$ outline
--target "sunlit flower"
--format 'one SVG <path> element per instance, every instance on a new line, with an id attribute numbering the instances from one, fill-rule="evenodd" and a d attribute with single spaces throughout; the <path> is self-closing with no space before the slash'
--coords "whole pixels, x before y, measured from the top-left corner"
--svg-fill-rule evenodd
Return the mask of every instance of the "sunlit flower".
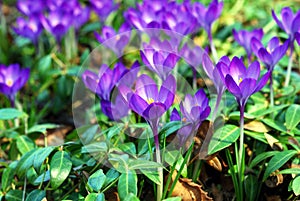
<path id="1" fill-rule="evenodd" d="M 24 86 L 27 81 L 29 77 L 30 72 L 29 68 L 21 69 L 19 65 L 20 64 L 12 64 L 6 67 L 6 66 L 0 64 L 0 92 L 6 95 L 9 99 L 12 105 L 13 106 L 14 106 L 15 94 Z"/>

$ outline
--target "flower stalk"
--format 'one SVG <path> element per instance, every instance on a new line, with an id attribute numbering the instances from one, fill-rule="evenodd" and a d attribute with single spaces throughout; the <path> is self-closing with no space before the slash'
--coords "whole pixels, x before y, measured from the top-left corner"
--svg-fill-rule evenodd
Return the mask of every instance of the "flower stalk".
<path id="1" fill-rule="evenodd" d="M 290 48 L 290 55 L 288 64 L 286 78 L 285 82 L 284 87 L 287 87 L 289 85 L 291 73 L 292 66 L 293 54 L 294 50 L 294 46 L 293 41 L 291 41 Z"/>

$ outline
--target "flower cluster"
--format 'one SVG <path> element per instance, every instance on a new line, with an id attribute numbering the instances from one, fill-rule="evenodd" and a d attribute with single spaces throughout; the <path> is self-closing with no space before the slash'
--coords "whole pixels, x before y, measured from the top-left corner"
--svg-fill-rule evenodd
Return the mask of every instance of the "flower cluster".
<path id="1" fill-rule="evenodd" d="M 34 44 L 37 44 L 38 39 L 43 29 L 44 29 L 53 35 L 59 44 L 61 40 L 71 27 L 75 27 L 75 30 L 79 30 L 81 26 L 89 20 L 90 15 L 90 11 L 93 10 L 99 17 L 103 22 L 111 12 L 117 8 L 113 1 L 107 0 L 106 1 L 100 0 L 96 0 L 90 1 L 89 5 L 84 6 L 77 0 L 38 0 L 34 1 L 28 0 L 19 0 L 17 3 L 17 9 L 27 17 L 19 17 L 16 22 L 16 27 L 15 25 L 14 30 L 17 34 L 30 39 Z"/>

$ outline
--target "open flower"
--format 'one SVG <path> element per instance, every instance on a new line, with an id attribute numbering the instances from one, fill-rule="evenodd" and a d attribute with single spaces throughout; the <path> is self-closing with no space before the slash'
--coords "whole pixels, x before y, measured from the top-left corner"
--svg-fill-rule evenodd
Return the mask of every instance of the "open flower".
<path id="1" fill-rule="evenodd" d="M 284 44 L 280 45 L 280 42 L 278 38 L 277 37 L 273 37 L 269 42 L 266 48 L 264 48 L 263 43 L 262 45 L 261 41 L 256 38 L 252 38 L 251 43 L 252 48 L 256 56 L 264 63 L 265 63 L 268 68 L 268 69 L 272 71 L 275 66 L 279 61 L 285 54 L 288 48 L 289 42 L 289 40 L 287 40 Z"/>
<path id="2" fill-rule="evenodd" d="M 264 34 L 262 29 L 255 29 L 251 31 L 242 30 L 238 31 L 237 32 L 234 28 L 233 31 L 233 35 L 236 42 L 242 46 L 243 46 L 246 51 L 249 61 L 252 53 L 251 46 L 251 42 L 252 38 L 256 38 L 259 40 L 261 40 Z"/>
<path id="3" fill-rule="evenodd" d="M 65 10 L 58 9 L 57 10 L 51 11 L 50 12 L 48 16 L 46 17 L 42 15 L 40 18 L 41 22 L 45 29 L 53 35 L 59 44 L 62 38 L 67 32 L 71 26 L 73 21 L 73 15 L 68 12 L 63 11 Z"/>
<path id="4" fill-rule="evenodd" d="M 152 71 L 156 73 L 163 80 L 167 79 L 166 78 L 175 66 L 179 58 L 175 53 L 171 53 L 173 52 L 172 47 L 168 41 L 165 41 L 161 42 L 153 38 L 150 42 L 149 44 L 144 44 L 143 50 L 140 51 L 141 58 L 144 64 Z"/>
<path id="5" fill-rule="evenodd" d="M 15 94 L 24 86 L 27 81 L 28 80 L 30 71 L 29 68 L 21 69 L 20 68 L 19 64 L 12 64 L 7 67 L 3 65 L 0 65 L 0 92 L 6 95 L 9 99 L 12 105 L 13 106 L 14 106 Z"/>
<path id="6" fill-rule="evenodd" d="M 274 11 L 273 9 L 272 11 L 272 15 L 274 20 L 276 21 L 277 25 L 289 35 L 289 39 L 293 42 L 295 38 L 295 33 L 299 31 L 300 25 L 299 20 L 300 22 L 300 10 L 295 14 L 293 14 L 293 12 L 290 7 L 286 7 L 281 10 L 281 21 L 279 20 Z"/>
<path id="7" fill-rule="evenodd" d="M 110 99 L 111 94 L 112 90 L 118 83 L 121 79 L 123 85 L 129 86 L 133 84 L 134 81 L 138 71 L 134 70 L 139 66 L 138 62 L 136 62 L 132 65 L 131 69 L 127 69 L 121 62 L 117 62 L 119 63 L 116 63 L 113 69 L 111 69 L 105 64 L 103 64 L 100 68 L 98 75 L 95 73 L 89 70 L 87 70 L 82 74 L 82 78 L 85 85 L 88 88 L 93 92 L 97 94 L 101 99 L 109 101 Z"/>
<path id="8" fill-rule="evenodd" d="M 249 97 L 260 90 L 264 87 L 268 80 L 270 75 L 270 71 L 266 72 L 259 80 L 260 74 L 260 65 L 258 61 L 254 61 L 247 69 L 241 59 L 234 57 L 227 68 L 221 67 L 220 64 L 217 68 L 221 76 L 221 78 L 228 91 L 234 95 L 237 101 L 240 106 L 245 106 L 246 103 Z"/>
<path id="9" fill-rule="evenodd" d="M 42 30 L 42 26 L 37 15 L 31 15 L 28 20 L 21 17 L 17 18 L 16 24 L 17 26 L 12 29 L 19 35 L 30 39 L 33 43 L 33 44 L 37 45 L 39 35 L 41 34 Z"/>
<path id="10" fill-rule="evenodd" d="M 18 0 L 17 5 L 16 5 L 19 11 L 23 13 L 24 15 L 31 16 L 33 14 L 35 14 L 42 13 L 46 6 L 44 1 L 42 0 L 34 0 L 36 1 L 28 0 Z"/>
<path id="11" fill-rule="evenodd" d="M 210 113 L 210 110 L 209 101 L 203 89 L 201 89 L 196 92 L 194 96 L 193 96 L 189 94 L 186 95 L 184 101 L 180 103 L 180 109 L 184 119 L 185 117 L 187 121 L 199 126 L 201 122 L 207 118 Z"/>
<path id="12" fill-rule="evenodd" d="M 174 100 L 175 96 L 176 84 L 175 78 L 171 75 L 168 76 L 165 81 L 163 81 L 162 85 L 158 91 L 158 85 L 154 81 L 154 80 L 147 75 L 143 74 L 137 79 L 134 93 L 129 93 L 128 96 L 129 103 L 129 107 L 138 114 L 147 120 L 151 127 L 157 126 L 159 119 L 169 108 L 172 104 Z"/>

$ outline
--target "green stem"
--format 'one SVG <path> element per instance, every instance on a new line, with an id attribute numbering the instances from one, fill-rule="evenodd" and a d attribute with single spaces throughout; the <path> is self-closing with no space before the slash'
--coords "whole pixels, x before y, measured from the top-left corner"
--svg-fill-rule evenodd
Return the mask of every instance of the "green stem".
<path id="1" fill-rule="evenodd" d="M 241 199 L 243 199 L 243 190 L 244 172 L 244 163 L 245 165 L 244 159 L 245 161 L 244 152 L 244 114 L 245 104 L 241 104 L 240 107 L 240 138 L 239 151 L 239 155 L 237 159 L 238 169 L 239 181 L 240 187 Z"/>
<path id="2" fill-rule="evenodd" d="M 287 87 L 289 85 L 291 73 L 292 65 L 292 60 L 294 50 L 294 46 L 293 42 L 294 44 L 293 40 L 291 43 L 290 50 L 290 55 L 288 64 L 286 78 L 285 82 L 284 87 Z"/>
<path id="3" fill-rule="evenodd" d="M 156 150 L 156 162 L 160 164 L 162 163 L 160 154 L 160 146 L 158 132 L 158 123 L 154 125 L 153 124 L 152 129 L 154 137 L 155 146 Z M 159 179 L 161 183 L 159 184 L 157 184 L 157 201 L 161 201 L 162 200 L 163 188 L 163 171 L 162 167 L 159 167 L 158 170 Z"/>
<path id="4" fill-rule="evenodd" d="M 231 175 L 233 182 L 236 195 L 238 201 L 242 201 L 241 197 L 240 196 L 240 190 L 239 190 L 240 188 L 238 180 L 236 176 L 236 174 L 234 168 L 233 161 L 229 150 L 227 147 L 226 152 L 226 156 L 228 163 L 229 169 L 231 173 Z"/>

